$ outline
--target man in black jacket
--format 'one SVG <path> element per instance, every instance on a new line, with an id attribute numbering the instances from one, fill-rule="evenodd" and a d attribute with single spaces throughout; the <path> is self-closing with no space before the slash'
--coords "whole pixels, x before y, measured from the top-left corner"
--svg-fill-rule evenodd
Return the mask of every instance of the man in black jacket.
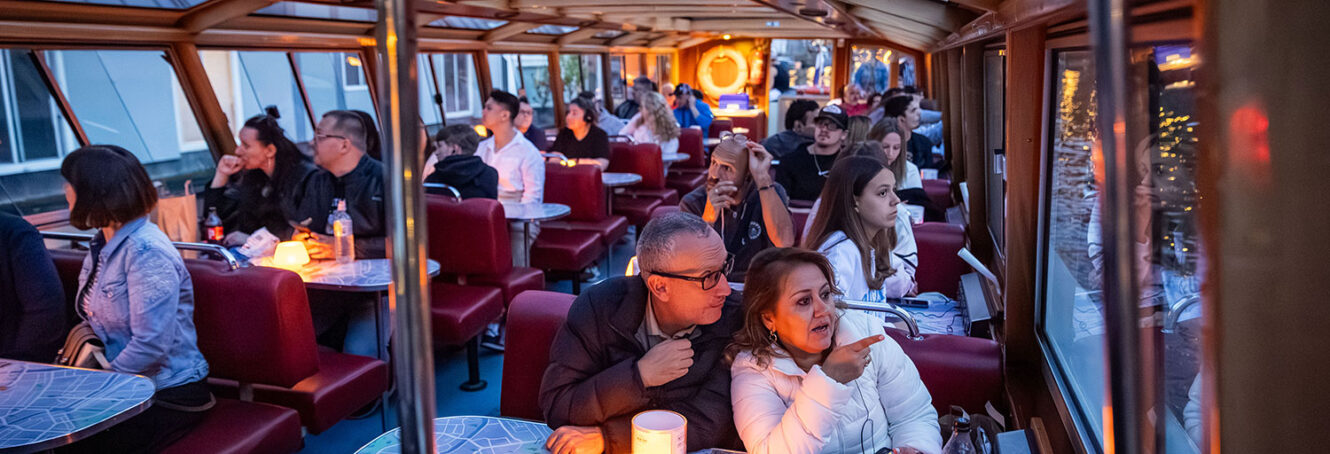
<path id="1" fill-rule="evenodd" d="M 458 190 L 462 199 L 481 198 L 497 199 L 498 174 L 496 169 L 485 164 L 482 159 L 475 155 L 480 138 L 473 128 L 465 125 L 450 125 L 442 128 L 435 136 L 438 151 L 430 158 L 438 160 L 431 165 L 427 165 L 425 172 L 425 183 L 436 183 L 445 184 Z M 426 187 L 426 191 L 431 194 L 450 195 L 446 190 Z"/>
<path id="2" fill-rule="evenodd" d="M 348 213 L 352 219 L 356 259 L 386 258 L 386 209 L 384 205 L 384 168 L 381 162 L 368 155 L 366 150 L 378 148 L 376 127 L 354 111 L 335 110 L 325 113 L 316 128 L 313 144 L 315 164 L 323 170 L 311 178 L 306 188 L 306 197 L 311 199 L 314 205 L 328 207 L 326 212 L 316 214 L 309 219 L 306 225 L 314 234 L 304 238 L 309 254 L 315 258 L 333 258 L 332 230 L 326 219 L 336 208 L 335 200 L 345 200 Z"/>
<path id="3" fill-rule="evenodd" d="M 63 287 L 53 262 L 47 252 L 40 233 L 22 218 L 0 212 L 0 253 L 0 358 L 5 358 L 38 362 L 52 362 L 68 330 Z"/>
<path id="4" fill-rule="evenodd" d="M 724 359 L 724 350 L 743 321 L 739 299 L 729 297 L 731 292 L 724 276 L 731 263 L 721 239 L 711 227 L 695 214 L 675 213 L 652 220 L 645 227 L 636 247 L 642 275 L 609 279 L 583 292 L 571 306 L 567 320 L 555 338 L 540 393 L 540 403 L 548 424 L 556 429 L 545 446 L 556 454 L 579 452 L 629 452 L 631 448 L 631 420 L 638 412 L 655 409 L 676 411 L 688 419 L 687 451 L 716 447 L 737 449 L 740 445 L 732 418 L 729 368 Z"/>

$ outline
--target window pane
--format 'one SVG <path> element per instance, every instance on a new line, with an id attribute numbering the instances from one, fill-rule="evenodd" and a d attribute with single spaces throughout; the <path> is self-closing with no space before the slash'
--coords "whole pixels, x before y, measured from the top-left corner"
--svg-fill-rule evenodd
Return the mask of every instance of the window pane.
<path id="1" fill-rule="evenodd" d="M 442 123 L 440 115 L 441 109 L 438 99 L 438 91 L 431 68 L 429 54 L 417 54 L 418 87 L 419 103 L 422 121 L 431 135 L 438 130 Z"/>
<path id="2" fill-rule="evenodd" d="M 627 92 L 624 65 L 624 56 L 620 55 L 610 55 L 611 88 L 612 100 L 615 106 L 625 101 Z"/>
<path id="3" fill-rule="evenodd" d="M 45 52 L 51 70 L 91 143 L 119 145 L 134 153 L 144 164 L 153 179 L 165 182 L 174 189 L 183 188 L 184 181 L 192 180 L 201 186 L 211 175 L 214 165 L 211 153 L 201 138 L 198 124 L 191 110 L 179 108 L 185 102 L 173 87 L 178 85 L 173 68 L 162 51 L 106 50 L 64 50 Z"/>
<path id="4" fill-rule="evenodd" d="M 853 82 L 862 89 L 872 93 L 884 93 L 889 87 L 890 77 L 889 64 L 894 52 L 886 48 L 873 46 L 856 46 L 851 47 L 852 63 L 851 73 Z"/>
<path id="5" fill-rule="evenodd" d="M 61 111 L 46 84 L 30 49 L 0 49 L 0 211 L 28 215 L 65 208 L 61 178 L 58 173 L 61 158 L 80 146 L 70 124 Z"/>
<path id="6" fill-rule="evenodd" d="M 444 109 L 449 122 L 461 124 L 479 124 L 483 103 L 476 75 L 473 55 L 464 53 L 451 53 L 431 55 L 444 99 Z"/>
<path id="7" fill-rule="evenodd" d="M 316 117 L 332 110 L 359 110 L 369 113 L 372 117 L 377 118 L 363 66 L 358 55 L 353 53 L 295 53 L 295 60 L 300 71 L 300 76 Z"/>
<path id="8" fill-rule="evenodd" d="M 773 39 L 771 50 L 771 72 L 773 76 L 772 88 L 785 93 L 793 90 L 830 92 L 831 80 L 833 43 L 828 40 L 795 40 Z"/>
<path id="9" fill-rule="evenodd" d="M 897 62 L 898 72 L 898 78 L 895 87 L 917 86 L 916 80 L 915 63 L 915 58 L 908 56 L 902 54 Z"/>
<path id="10" fill-rule="evenodd" d="M 493 20 L 465 17 L 457 17 L 449 16 L 430 23 L 429 26 L 437 27 L 481 30 L 490 30 L 506 24 L 506 21 L 498 20 Z"/>
<path id="11" fill-rule="evenodd" d="M 208 0 L 57 0 L 62 2 L 95 4 L 121 6 L 142 7 L 174 9 L 187 9 L 201 4 Z"/>
<path id="12" fill-rule="evenodd" d="M 526 31 L 526 33 L 548 35 L 561 35 L 578 30 L 577 26 L 543 25 Z"/>
<path id="13" fill-rule="evenodd" d="M 550 128 L 554 126 L 553 95 L 551 88 L 548 56 L 537 54 L 491 54 L 489 58 L 494 88 L 510 92 L 519 96 L 526 96 L 535 111 L 533 126 L 541 128 Z"/>
<path id="14" fill-rule="evenodd" d="M 248 118 L 264 113 L 265 106 L 276 106 L 280 115 L 279 122 L 289 138 L 299 143 L 311 141 L 313 134 L 313 127 L 286 54 L 281 52 L 245 51 L 200 51 L 208 76 L 232 128 L 236 135 Z"/>
<path id="15" fill-rule="evenodd" d="M 984 54 L 984 72 L 986 167 L 988 225 L 998 249 L 1004 248 L 1005 236 L 1005 209 L 1006 181 L 1004 145 L 1005 137 L 1005 52 L 991 49 Z"/>
<path id="16" fill-rule="evenodd" d="M 584 77 L 583 70 L 579 56 L 574 54 L 562 54 L 560 57 L 560 69 L 563 86 L 563 96 L 565 100 L 570 100 L 578 95 L 581 89 Z"/>
<path id="17" fill-rule="evenodd" d="M 292 17 L 300 17 L 318 19 L 364 22 L 377 22 L 377 13 L 375 9 L 369 8 L 358 8 L 342 6 L 295 2 L 279 2 L 258 10 L 253 14 Z"/>
<path id="18" fill-rule="evenodd" d="M 603 78 L 602 72 L 603 68 L 602 60 L 600 55 L 589 54 L 581 55 L 582 79 L 582 90 L 595 92 L 597 98 L 603 97 L 603 86 L 602 82 Z"/>

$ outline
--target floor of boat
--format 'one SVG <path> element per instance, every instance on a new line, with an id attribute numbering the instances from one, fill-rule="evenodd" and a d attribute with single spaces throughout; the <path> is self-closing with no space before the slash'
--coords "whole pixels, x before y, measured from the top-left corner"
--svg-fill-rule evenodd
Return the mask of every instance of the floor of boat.
<path id="1" fill-rule="evenodd" d="M 464 349 L 440 349 L 435 352 L 435 376 L 436 416 L 473 415 L 498 416 L 500 396 L 503 354 L 486 349 L 481 349 L 480 366 L 482 378 L 489 383 L 482 391 L 466 392 L 459 389 L 459 385 L 466 380 L 467 369 Z M 344 420 L 321 434 L 308 434 L 305 438 L 305 446 L 300 453 L 352 453 L 384 432 L 382 419 L 386 407 L 387 427 L 392 428 L 397 427 L 396 407 L 392 402 L 364 418 Z M 634 255 L 635 235 L 631 229 L 624 239 L 613 247 L 608 272 L 612 276 L 622 276 L 630 258 Z M 571 281 L 547 282 L 547 290 L 571 293 Z M 601 276 L 607 275 L 606 266 L 602 263 L 599 268 Z M 592 283 L 582 282 L 583 290 Z"/>

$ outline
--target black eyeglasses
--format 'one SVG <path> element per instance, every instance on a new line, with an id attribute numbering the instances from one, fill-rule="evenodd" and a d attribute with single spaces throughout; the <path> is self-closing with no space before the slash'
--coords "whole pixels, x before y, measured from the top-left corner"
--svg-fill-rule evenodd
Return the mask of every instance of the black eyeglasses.
<path id="1" fill-rule="evenodd" d="M 718 284 L 721 278 L 730 273 L 734 264 L 734 254 L 728 254 L 720 270 L 709 271 L 701 276 L 687 276 L 663 272 L 651 271 L 650 273 L 664 277 L 689 281 L 699 282 L 703 290 L 710 290 Z"/>

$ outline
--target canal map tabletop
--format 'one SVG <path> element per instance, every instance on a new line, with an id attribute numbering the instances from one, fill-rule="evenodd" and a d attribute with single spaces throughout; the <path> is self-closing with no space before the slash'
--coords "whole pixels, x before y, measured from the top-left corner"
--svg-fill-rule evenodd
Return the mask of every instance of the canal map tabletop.
<path id="1" fill-rule="evenodd" d="M 434 435 L 438 454 L 467 453 L 497 454 L 502 453 L 545 453 L 544 444 L 552 430 L 542 423 L 507 418 L 478 416 L 453 416 L 436 418 L 434 422 Z M 376 438 L 358 450 L 356 454 L 388 454 L 401 452 L 400 429 L 394 429 Z"/>
<path id="2" fill-rule="evenodd" d="M 0 359 L 0 452 L 30 452 L 54 448 L 86 437 L 112 426 L 140 413 L 148 407 L 155 390 L 151 380 L 142 376 L 105 371 L 72 368 L 4 359 Z"/>

